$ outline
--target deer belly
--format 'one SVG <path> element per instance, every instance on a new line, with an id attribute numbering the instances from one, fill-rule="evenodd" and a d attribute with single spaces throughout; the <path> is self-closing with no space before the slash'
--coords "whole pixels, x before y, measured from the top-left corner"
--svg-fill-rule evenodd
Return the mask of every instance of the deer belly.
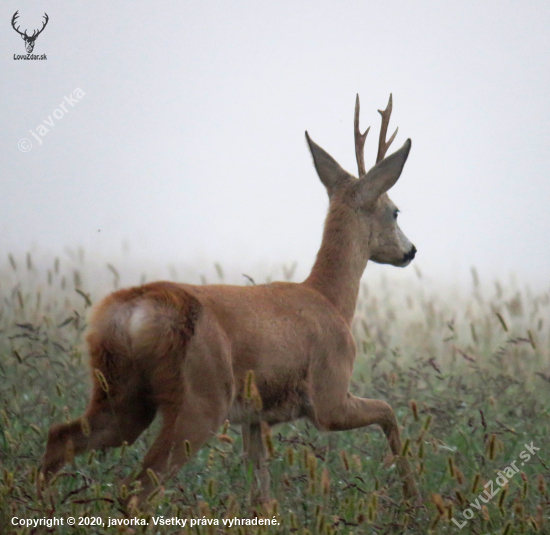
<path id="1" fill-rule="evenodd" d="M 264 421 L 271 425 L 291 421 L 312 415 L 312 408 L 303 384 L 292 384 L 292 382 L 283 382 L 276 384 L 260 380 L 257 383 L 257 392 L 252 394 L 248 399 L 243 393 L 236 396 L 229 413 L 229 420 L 234 424 L 251 423 L 257 423 Z"/>

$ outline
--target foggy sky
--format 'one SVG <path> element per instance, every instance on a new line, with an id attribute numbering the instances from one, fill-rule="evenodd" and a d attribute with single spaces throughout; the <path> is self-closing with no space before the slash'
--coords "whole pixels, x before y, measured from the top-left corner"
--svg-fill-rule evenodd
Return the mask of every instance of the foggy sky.
<path id="1" fill-rule="evenodd" d="M 6 263 L 8 251 L 38 250 L 55 253 L 77 245 L 108 260 L 126 245 L 137 262 L 188 264 L 217 262 L 246 271 L 250 266 L 298 262 L 301 275 L 306 274 L 318 250 L 327 204 L 326 192 L 317 177 L 304 138 L 305 130 L 347 170 L 357 175 L 353 136 L 353 112 L 356 92 L 361 96 L 361 128 L 372 127 L 365 147 L 366 162 L 374 163 L 380 118 L 376 110 L 385 108 L 390 91 L 395 101 L 390 129 L 400 126 L 395 148 L 410 136 L 413 147 L 403 175 L 389 194 L 400 209 L 400 226 L 419 251 L 415 263 L 433 279 L 444 282 L 463 277 L 474 264 L 484 279 L 507 278 L 514 271 L 522 282 L 547 287 L 550 279 L 550 97 L 549 2 L 461 1 L 232 2 L 193 1 L 185 2 L 17 2 L 6 0 L 0 6 L 1 117 L 0 142 L 0 262 Z M 24 54 L 24 44 L 9 22 L 18 9 L 22 28 L 40 28 L 43 12 L 49 13 L 49 24 L 36 41 L 34 53 L 48 55 L 45 61 L 13 60 L 14 54 Z M 84 93 L 38 142 L 32 135 L 78 87 Z M 34 144 L 27 153 L 17 147 L 23 137 Z"/>

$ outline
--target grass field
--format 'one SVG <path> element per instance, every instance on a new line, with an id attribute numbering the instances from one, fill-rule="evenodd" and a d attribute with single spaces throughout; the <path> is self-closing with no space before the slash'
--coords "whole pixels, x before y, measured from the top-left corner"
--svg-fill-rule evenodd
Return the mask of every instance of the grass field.
<path id="1" fill-rule="evenodd" d="M 251 472 L 243 469 L 239 428 L 230 426 L 220 431 L 165 487 L 159 487 L 140 510 L 127 511 L 118 500 L 133 490 L 121 487 L 120 481 L 135 469 L 159 427 L 157 422 L 132 446 L 77 457 L 58 476 L 40 501 L 36 494 L 37 467 L 44 449 L 49 425 L 79 416 L 87 403 L 89 372 L 83 338 L 89 306 L 121 282 L 114 266 L 93 268 L 76 252 L 71 259 L 42 261 L 39 268 L 31 257 L 2 257 L 0 275 L 0 533 L 215 533 L 408 534 L 445 533 L 550 533 L 550 292 L 534 295 L 522 288 L 481 285 L 474 269 L 471 286 L 464 293 L 436 290 L 417 269 L 415 281 L 404 284 L 385 280 L 368 282 L 362 287 L 354 327 L 358 353 L 351 388 L 353 394 L 384 399 L 394 407 L 423 499 L 421 507 L 403 502 L 395 466 L 383 463 L 388 453 L 386 439 L 377 428 L 330 434 L 320 433 L 304 421 L 273 428 L 269 444 L 273 503 L 268 507 L 250 503 Z M 12 519 L 100 518 L 105 526 L 26 527 L 12 524 Z M 223 520 L 259 518 L 277 519 L 278 526 L 224 525 Z M 108 519 L 142 519 L 149 525 L 107 527 Z M 189 519 L 185 528 L 153 523 L 161 517 Z M 217 278 L 224 278 L 219 265 Z"/>

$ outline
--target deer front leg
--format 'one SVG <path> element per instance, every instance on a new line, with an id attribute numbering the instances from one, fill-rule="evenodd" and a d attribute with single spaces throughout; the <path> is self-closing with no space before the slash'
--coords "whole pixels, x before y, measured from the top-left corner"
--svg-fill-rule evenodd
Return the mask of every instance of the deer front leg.
<path id="1" fill-rule="evenodd" d="M 247 471 L 251 462 L 254 473 L 254 478 L 253 487 L 251 493 L 254 501 L 257 501 L 258 493 L 258 482 L 259 484 L 259 493 L 260 501 L 267 502 L 270 500 L 270 477 L 268 467 L 266 450 L 262 438 L 262 429 L 260 423 L 246 423 L 242 425 L 242 432 L 245 467 Z"/>
<path id="2" fill-rule="evenodd" d="M 341 402 L 335 403 L 333 399 L 329 405 L 321 408 L 316 407 L 316 425 L 323 430 L 337 431 L 353 429 L 377 424 L 382 428 L 388 440 L 392 454 L 397 457 L 396 464 L 403 483 L 404 499 L 420 499 L 415 480 L 406 457 L 401 456 L 401 443 L 397 421 L 393 410 L 390 405 L 383 401 L 355 397 L 349 393 Z"/>

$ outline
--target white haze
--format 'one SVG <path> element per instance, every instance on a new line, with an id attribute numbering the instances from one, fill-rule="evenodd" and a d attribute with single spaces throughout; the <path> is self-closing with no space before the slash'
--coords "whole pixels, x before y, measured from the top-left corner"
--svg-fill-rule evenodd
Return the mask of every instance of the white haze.
<path id="1" fill-rule="evenodd" d="M 211 266 L 215 263 L 261 278 L 262 270 L 298 261 L 298 277 L 306 274 L 318 250 L 327 203 L 326 194 L 316 175 L 304 139 L 304 130 L 354 175 L 353 111 L 356 92 L 362 97 L 361 127 L 373 126 L 366 145 L 366 160 L 374 161 L 379 125 L 377 109 L 385 107 L 390 91 L 394 97 L 393 127 L 399 126 L 396 148 L 411 136 L 413 149 L 402 176 L 390 195 L 401 210 L 400 225 L 419 251 L 415 263 L 432 280 L 449 283 L 466 278 L 474 264 L 485 281 L 517 274 L 520 283 L 547 289 L 550 277 L 550 97 L 550 4 L 546 2 L 411 2 L 387 1 L 221 2 L 37 1 L 23 3 L 6 0 L 0 5 L 0 263 L 6 264 L 8 251 L 21 256 L 27 249 L 55 255 L 82 246 L 89 257 L 111 260 L 126 248 L 136 271 L 147 271 L 147 265 Z M 49 23 L 36 42 L 34 54 L 47 53 L 48 61 L 15 61 L 12 56 L 24 53 L 24 44 L 9 23 L 18 9 L 22 28 L 39 28 L 43 12 L 49 13 Z M 40 146 L 31 133 L 78 87 L 86 94 L 51 128 Z M 17 147 L 21 138 L 31 139 L 33 148 L 24 154 Z M 367 273 L 382 270 L 397 276 L 397 268 L 368 266 Z"/>

